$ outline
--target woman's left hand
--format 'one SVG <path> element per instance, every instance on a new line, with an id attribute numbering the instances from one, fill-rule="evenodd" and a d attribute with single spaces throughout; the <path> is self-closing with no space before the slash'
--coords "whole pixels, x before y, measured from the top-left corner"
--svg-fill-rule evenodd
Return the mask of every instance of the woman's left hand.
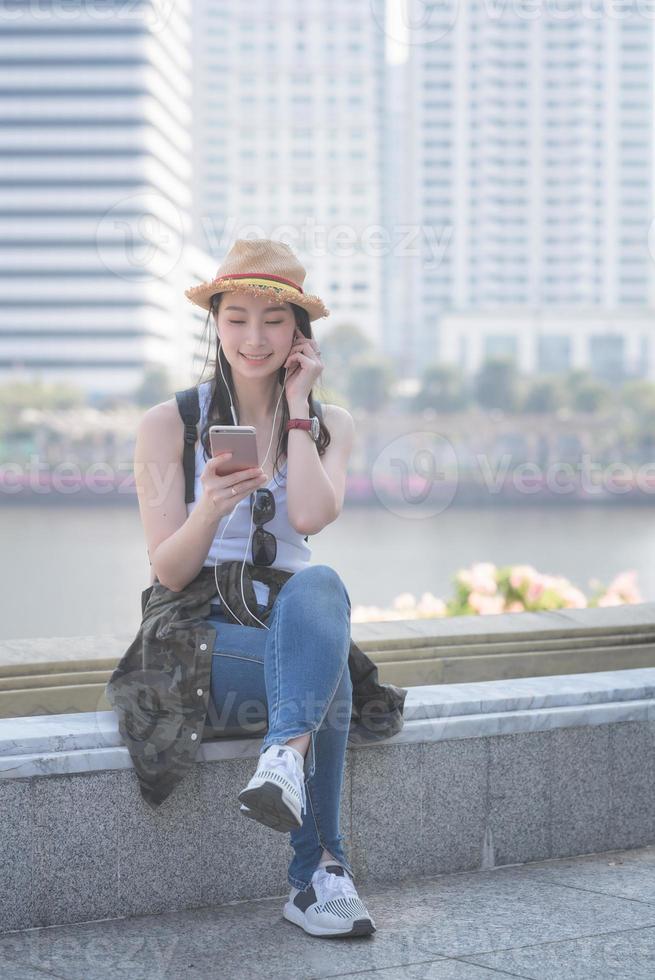
<path id="1" fill-rule="evenodd" d="M 296 326 L 295 330 L 293 346 L 283 366 L 289 368 L 286 376 L 285 389 L 286 398 L 289 405 L 293 402 L 303 404 L 307 402 L 311 388 L 321 374 L 324 366 L 321 361 L 319 348 L 317 340 L 306 338 Z"/>

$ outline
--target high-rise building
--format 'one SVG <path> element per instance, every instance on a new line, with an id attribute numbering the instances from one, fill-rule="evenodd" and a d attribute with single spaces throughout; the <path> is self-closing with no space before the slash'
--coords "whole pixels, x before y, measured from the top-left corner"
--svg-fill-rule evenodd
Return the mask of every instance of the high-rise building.
<path id="1" fill-rule="evenodd" d="M 198 0 L 194 5 L 194 237 L 200 248 L 221 260 L 236 237 L 272 237 L 289 243 L 307 268 L 306 290 L 319 293 L 332 313 L 314 325 L 319 333 L 341 323 L 357 325 L 374 343 L 381 340 L 380 310 L 383 261 L 369 244 L 372 226 L 381 225 L 382 131 L 384 116 L 384 31 L 367 4 L 353 4 L 345 0 L 307 0 L 301 6 L 293 0 L 262 0 L 254 11 L 239 0 Z"/>
<path id="2" fill-rule="evenodd" d="M 415 113 L 413 171 L 406 176 L 416 195 L 413 206 L 423 245 L 423 256 L 413 262 L 411 290 L 418 298 L 413 364 L 440 357 L 442 315 L 494 312 L 496 333 L 502 308 L 524 309 L 527 317 L 561 308 L 572 325 L 576 308 L 587 317 L 595 310 L 620 317 L 633 310 L 638 318 L 655 307 L 655 262 L 648 241 L 653 209 L 653 19 L 642 5 L 619 5 L 600 10 L 581 2 L 530 9 L 475 0 L 428 3 L 408 0 L 410 13 L 405 20 L 408 109 Z"/>
<path id="3" fill-rule="evenodd" d="M 418 203 L 413 189 L 415 106 L 407 87 L 409 78 L 403 64 L 397 64 L 390 60 L 387 65 L 387 102 L 385 115 L 384 140 L 383 226 L 386 233 L 382 286 L 382 346 L 386 354 L 392 357 L 397 374 L 401 377 L 411 374 L 417 352 L 417 314 L 419 298 L 413 288 L 413 272 L 420 249 L 415 209 Z"/>
<path id="4" fill-rule="evenodd" d="M 617 5 L 599 15 L 585 3 L 531 10 L 479 0 L 406 1 L 405 16 L 385 23 L 382 0 L 358 6 L 343 0 L 262 0 L 255 15 L 236 0 L 194 0 L 168 4 L 149 0 L 133 8 L 110 8 L 104 17 L 83 6 L 72 19 L 54 5 L 33 17 L 27 4 L 0 22 L 0 52 L 5 70 L 0 85 L 0 251 L 0 375 L 76 379 L 92 393 L 129 391 L 149 366 L 164 366 L 183 384 L 197 360 L 202 312 L 185 300 L 184 287 L 212 275 L 236 237 L 274 237 L 290 243 L 309 270 L 305 288 L 323 296 L 332 316 L 315 324 L 318 335 L 341 323 L 357 326 L 409 375 L 445 353 L 442 320 L 481 315 L 477 352 L 516 346 L 497 332 L 503 308 L 538 325 L 540 314 L 561 310 L 568 325 L 597 311 L 604 325 L 635 314 L 626 362 L 655 357 L 645 324 L 655 305 L 655 230 L 650 228 L 653 198 L 653 22 L 643 5 Z M 535 336 L 552 363 L 561 363 L 576 346 Z M 458 363 L 471 364 L 464 325 L 448 355 Z M 495 318 L 491 341 L 483 340 L 485 311 Z M 405 57 L 387 65 L 390 40 Z M 619 350 L 616 341 L 607 338 L 601 350 Z"/>
<path id="5" fill-rule="evenodd" d="M 93 395 L 129 392 L 139 384 L 147 367 L 166 367 L 173 383 L 186 381 L 192 363 L 200 318 L 184 295 L 184 287 L 214 271 L 208 257 L 188 247 L 191 193 L 191 66 L 189 0 L 176 0 L 175 4 L 142 3 L 135 6 L 109 6 L 101 16 L 95 7 L 78 6 L 73 17 L 58 4 L 40 5 L 38 17 L 27 3 L 0 21 L 0 56 L 3 66 L 0 88 L 0 241 L 0 377 L 74 382 Z"/>

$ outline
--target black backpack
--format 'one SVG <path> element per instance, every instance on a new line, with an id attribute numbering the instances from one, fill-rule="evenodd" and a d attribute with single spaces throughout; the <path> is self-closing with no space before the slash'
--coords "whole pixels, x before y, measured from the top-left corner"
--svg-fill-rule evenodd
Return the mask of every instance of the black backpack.
<path id="1" fill-rule="evenodd" d="M 195 444 L 198 438 L 197 425 L 200 419 L 200 411 L 198 387 L 194 386 L 175 393 L 179 412 L 184 424 L 183 466 L 185 481 L 185 504 L 195 501 Z M 314 399 L 314 403 L 318 417 L 322 420 L 323 416 L 321 403 Z M 308 541 L 308 534 L 303 540 Z"/>

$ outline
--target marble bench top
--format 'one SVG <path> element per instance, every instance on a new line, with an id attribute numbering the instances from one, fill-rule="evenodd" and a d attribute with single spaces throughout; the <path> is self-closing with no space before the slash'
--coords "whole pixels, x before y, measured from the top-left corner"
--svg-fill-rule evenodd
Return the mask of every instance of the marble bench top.
<path id="1" fill-rule="evenodd" d="M 457 738 L 476 737 L 655 718 L 655 668 L 633 669 L 464 683 L 407 687 L 403 730 L 391 739 L 353 748 L 357 750 L 398 743 L 425 742 Z M 116 714 L 112 711 L 93 712 L 0 719 L 0 778 L 26 778 L 30 776 L 130 768 L 131 760 L 118 731 Z M 198 761 L 212 761 L 258 755 L 261 737 L 232 738 L 203 741 L 198 750 Z"/>

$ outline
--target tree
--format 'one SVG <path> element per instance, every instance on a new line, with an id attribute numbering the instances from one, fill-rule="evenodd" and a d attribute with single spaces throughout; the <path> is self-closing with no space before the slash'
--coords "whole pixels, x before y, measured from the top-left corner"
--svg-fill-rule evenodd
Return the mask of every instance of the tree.
<path id="1" fill-rule="evenodd" d="M 631 441 L 632 445 L 639 448 L 642 457 L 646 459 L 652 457 L 655 440 L 655 384 L 644 379 L 631 381 L 625 384 L 621 392 L 621 401 L 628 410 L 632 417 L 631 422 L 625 424 L 623 430 L 625 438 Z"/>
<path id="2" fill-rule="evenodd" d="M 518 374 L 515 362 L 511 359 L 498 357 L 486 359 L 475 378 L 474 387 L 476 401 L 480 406 L 490 409 L 498 409 L 509 412 L 516 412 L 518 404 Z"/>
<path id="3" fill-rule="evenodd" d="M 633 380 L 625 384 L 620 393 L 623 404 L 634 412 L 639 417 L 649 416 L 655 419 L 655 384 L 645 379 Z"/>
<path id="4" fill-rule="evenodd" d="M 39 378 L 29 381 L 8 381 L 0 386 L 0 433 L 24 431 L 32 432 L 30 424 L 20 425 L 19 419 L 24 409 L 54 410 L 74 408 L 85 404 L 85 394 L 82 389 L 71 384 L 61 383 L 45 383 Z"/>
<path id="5" fill-rule="evenodd" d="M 600 412 L 609 408 L 612 402 L 612 394 L 608 387 L 600 381 L 591 378 L 583 382 L 573 391 L 571 400 L 574 411 L 591 414 Z"/>
<path id="6" fill-rule="evenodd" d="M 529 385 L 523 404 L 523 411 L 533 413 L 542 414 L 553 413 L 561 406 L 562 402 L 561 386 L 558 380 L 554 378 L 542 378 L 536 380 Z"/>
<path id="7" fill-rule="evenodd" d="M 139 405 L 149 407 L 170 398 L 173 390 L 173 385 L 167 369 L 160 365 L 153 365 L 145 369 L 141 383 L 134 389 L 132 398 Z"/>
<path id="8" fill-rule="evenodd" d="M 360 360 L 353 364 L 350 371 L 348 392 L 352 405 L 372 411 L 380 410 L 389 400 L 393 375 L 390 365 L 386 362 L 367 358 Z"/>
<path id="9" fill-rule="evenodd" d="M 0 386 L 0 410 L 8 412 L 15 412 L 25 408 L 48 409 L 63 409 L 79 406 L 85 403 L 85 394 L 81 388 L 72 384 L 64 383 L 48 383 L 36 378 L 31 381 L 8 381 Z"/>
<path id="10" fill-rule="evenodd" d="M 346 392 L 349 388 L 349 379 L 351 367 L 355 360 L 364 356 L 372 351 L 373 346 L 367 336 L 354 324 L 343 323 L 335 326 L 327 333 L 320 337 L 321 359 L 325 366 L 321 381 L 331 388 Z"/>
<path id="11" fill-rule="evenodd" d="M 569 407 L 577 412 L 594 413 L 608 408 L 614 399 L 609 385 L 600 380 L 588 370 L 575 369 L 568 372 L 563 379 L 563 388 Z"/>
<path id="12" fill-rule="evenodd" d="M 453 412 L 461 410 L 466 407 L 467 400 L 461 371 L 455 367 L 449 365 L 431 364 L 424 372 L 421 379 L 421 387 L 415 398 L 413 407 L 417 412 L 429 408 L 444 412 Z"/>

